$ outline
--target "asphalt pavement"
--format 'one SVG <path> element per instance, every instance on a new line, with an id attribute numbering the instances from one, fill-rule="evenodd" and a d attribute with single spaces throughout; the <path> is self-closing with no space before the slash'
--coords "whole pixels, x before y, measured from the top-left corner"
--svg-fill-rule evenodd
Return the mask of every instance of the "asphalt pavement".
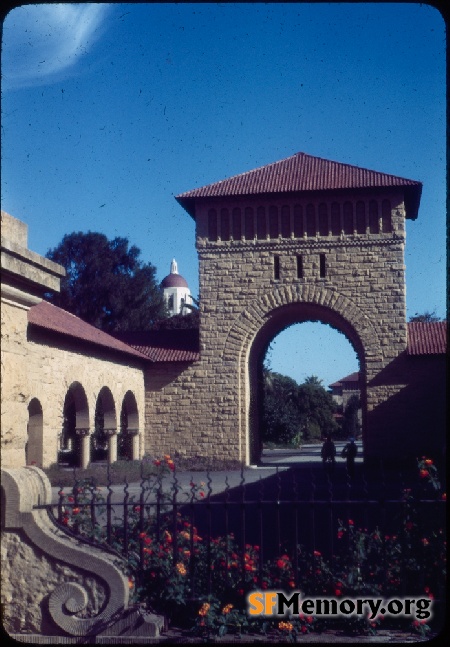
<path id="1" fill-rule="evenodd" d="M 179 501 L 190 500 L 193 491 L 192 484 L 203 489 L 206 494 L 215 495 L 243 484 L 250 485 L 262 481 L 291 468 L 313 467 L 321 464 L 321 443 L 306 444 L 297 449 L 264 449 L 259 465 L 252 465 L 239 470 L 215 471 L 211 472 L 203 471 L 176 471 L 173 479 L 169 478 L 164 480 L 163 484 L 165 491 L 173 491 L 173 486 L 176 485 Z M 112 489 L 114 494 L 113 501 L 123 501 L 124 485 L 113 485 Z M 140 483 L 131 483 L 127 489 L 128 495 L 138 498 L 141 491 Z M 336 442 L 337 463 L 344 466 L 345 461 L 339 456 L 346 442 Z M 362 463 L 362 442 L 357 442 L 359 455 L 356 459 L 356 463 Z M 54 502 L 58 501 L 59 487 L 52 488 Z M 72 488 L 67 486 L 64 490 L 68 494 Z M 103 488 L 104 494 L 107 488 Z"/>

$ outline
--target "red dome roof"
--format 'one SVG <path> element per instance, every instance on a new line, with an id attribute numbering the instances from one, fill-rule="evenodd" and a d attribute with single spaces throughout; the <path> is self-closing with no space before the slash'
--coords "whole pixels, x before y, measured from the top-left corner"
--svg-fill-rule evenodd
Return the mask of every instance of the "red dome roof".
<path id="1" fill-rule="evenodd" d="M 162 288 L 172 288 L 181 287 L 188 288 L 188 285 L 186 281 L 180 274 L 175 273 L 171 273 L 162 280 L 161 285 Z"/>

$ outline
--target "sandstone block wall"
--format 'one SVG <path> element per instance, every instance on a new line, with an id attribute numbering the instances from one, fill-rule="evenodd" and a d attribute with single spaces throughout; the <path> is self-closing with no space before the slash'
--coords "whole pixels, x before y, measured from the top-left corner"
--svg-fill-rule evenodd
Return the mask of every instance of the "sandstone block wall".
<path id="1" fill-rule="evenodd" d="M 4 375 L 2 425 L 2 451 L 2 464 L 10 468 L 25 465 L 25 446 L 28 440 L 28 404 L 36 398 L 41 405 L 43 414 L 42 419 L 42 456 L 29 457 L 29 462 L 33 460 L 40 466 L 47 466 L 57 461 L 58 439 L 62 430 L 64 402 L 70 387 L 75 383 L 79 384 L 86 394 L 88 405 L 88 427 L 93 433 L 96 402 L 102 388 L 106 386 L 111 391 L 115 406 L 116 426 L 120 428 L 120 413 L 125 394 L 130 390 L 134 395 L 138 406 L 139 426 L 142 434 L 144 422 L 144 374 L 141 366 L 130 364 L 120 356 L 103 354 L 94 349 L 83 348 L 80 342 L 59 341 L 56 345 L 53 334 L 34 331 L 28 338 L 4 340 L 2 352 L 4 364 L 2 370 Z M 4 313 L 9 323 L 4 328 L 11 330 L 18 323 L 14 312 Z M 141 443 L 140 454 L 145 450 Z"/>
<path id="2" fill-rule="evenodd" d="M 201 360 L 178 375 L 163 365 L 149 369 L 146 383 L 155 387 L 147 390 L 146 443 L 151 450 L 158 446 L 168 451 L 232 458 L 248 463 L 259 457 L 257 370 L 268 344 L 285 326 L 304 320 L 319 320 L 334 326 L 346 335 L 358 354 L 363 382 L 363 423 L 366 456 L 383 453 L 399 430 L 395 420 L 374 415 L 374 411 L 405 388 L 408 379 L 405 373 L 384 379 L 392 362 L 405 351 L 407 342 L 404 263 L 405 215 L 402 194 L 390 192 L 376 197 L 380 202 L 388 196 L 391 206 L 391 229 L 387 232 L 370 233 L 358 234 L 320 235 L 271 239 L 238 240 L 217 238 L 211 241 L 208 231 L 210 210 L 220 213 L 221 202 L 215 201 L 198 205 L 196 215 L 199 262 L 201 319 L 200 328 Z M 258 197 L 258 203 L 241 201 L 225 203 L 230 214 L 237 205 L 244 214 L 247 203 L 256 209 L 263 201 Z M 369 200 L 373 195 L 362 196 L 330 196 L 330 200 Z M 266 213 L 278 196 L 265 201 Z M 177 412 L 174 435 L 173 412 Z"/>

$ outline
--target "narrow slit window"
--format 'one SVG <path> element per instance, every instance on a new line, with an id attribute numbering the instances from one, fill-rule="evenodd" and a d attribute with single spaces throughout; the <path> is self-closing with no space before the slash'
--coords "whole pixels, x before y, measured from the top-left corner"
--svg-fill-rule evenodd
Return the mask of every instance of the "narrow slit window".
<path id="1" fill-rule="evenodd" d="M 320 277 L 323 278 L 326 276 L 326 255 L 322 253 L 319 257 L 320 269 Z"/>
<path id="2" fill-rule="evenodd" d="M 210 241 L 217 241 L 218 236 L 217 219 L 217 213 L 215 209 L 210 209 L 208 213 L 208 237 Z"/>
<path id="3" fill-rule="evenodd" d="M 274 255 L 274 279 L 277 280 L 280 278 L 280 257 L 276 255 L 275 257 Z"/>
<path id="4" fill-rule="evenodd" d="M 303 259 L 301 255 L 298 255 L 297 258 L 297 278 L 303 278 Z"/>

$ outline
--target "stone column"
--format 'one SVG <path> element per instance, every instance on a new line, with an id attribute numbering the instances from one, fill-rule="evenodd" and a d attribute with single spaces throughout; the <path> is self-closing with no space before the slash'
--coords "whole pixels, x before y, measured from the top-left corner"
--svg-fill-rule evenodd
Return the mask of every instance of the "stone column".
<path id="1" fill-rule="evenodd" d="M 117 461 L 117 429 L 105 429 L 104 432 L 108 439 L 108 463 L 111 464 Z"/>
<path id="2" fill-rule="evenodd" d="M 88 428 L 76 428 L 76 434 L 80 439 L 80 466 L 82 469 L 86 469 L 90 462 L 90 437 Z"/>

